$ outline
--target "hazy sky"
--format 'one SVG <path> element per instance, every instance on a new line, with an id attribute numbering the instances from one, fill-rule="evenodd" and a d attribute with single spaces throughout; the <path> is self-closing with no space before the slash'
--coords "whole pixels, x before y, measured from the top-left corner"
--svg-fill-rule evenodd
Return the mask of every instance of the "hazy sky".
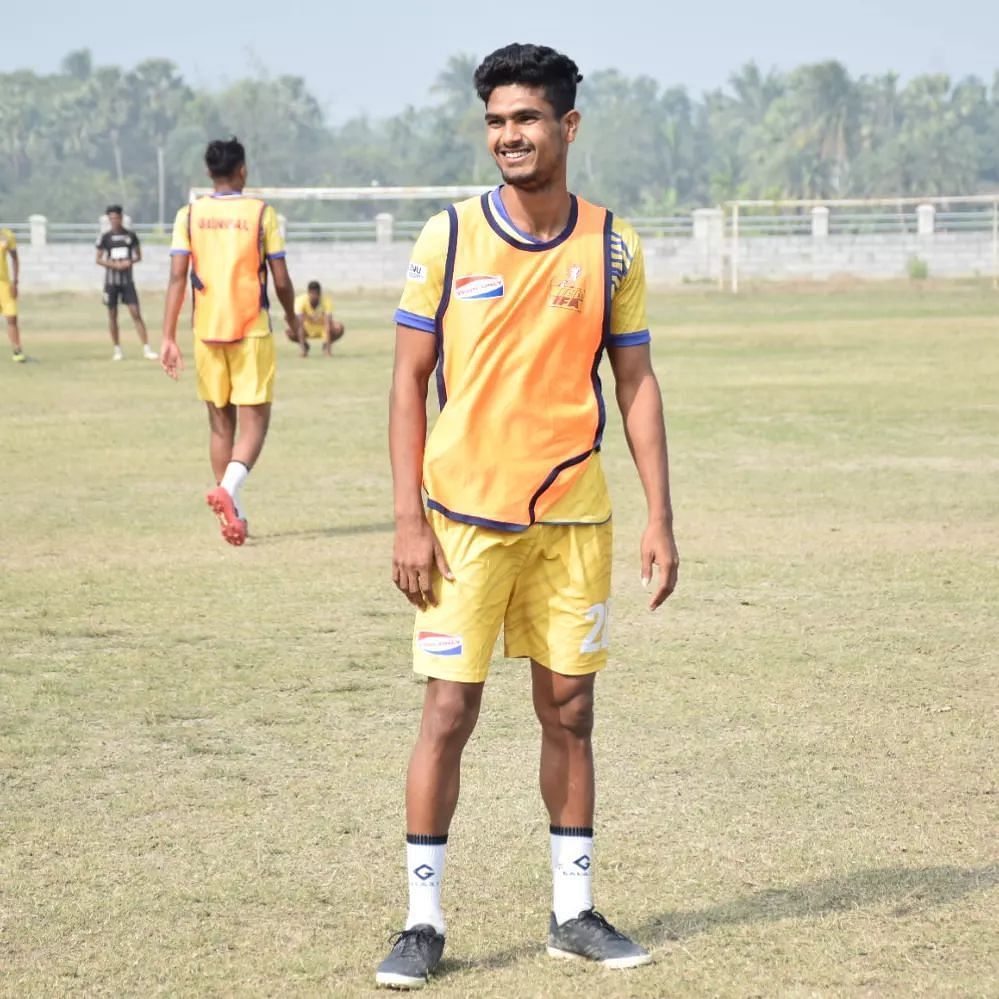
<path id="1" fill-rule="evenodd" d="M 611 66 L 630 74 L 647 73 L 665 84 L 684 84 L 695 93 L 724 83 L 729 73 L 752 58 L 765 68 L 783 68 L 831 57 L 841 59 L 853 73 L 899 72 L 904 78 L 926 72 L 946 72 L 957 78 L 974 73 L 989 81 L 999 65 L 999 1 L 987 0 L 825 0 L 821 4 L 802 0 L 683 0 L 595 0 L 475 2 L 471 0 L 354 0 L 350 3 L 291 0 L 237 0 L 215 8 L 204 0 L 147 0 L 109 5 L 67 0 L 11 0 L 4 22 L 0 67 L 53 71 L 68 50 L 89 46 L 98 62 L 130 66 L 146 57 L 163 56 L 176 62 L 191 83 L 214 86 L 258 70 L 303 75 L 333 121 L 340 121 L 362 110 L 379 116 L 428 99 L 428 88 L 450 53 L 467 52 L 480 56 L 509 41 L 537 41 L 570 53 L 584 73 Z"/>

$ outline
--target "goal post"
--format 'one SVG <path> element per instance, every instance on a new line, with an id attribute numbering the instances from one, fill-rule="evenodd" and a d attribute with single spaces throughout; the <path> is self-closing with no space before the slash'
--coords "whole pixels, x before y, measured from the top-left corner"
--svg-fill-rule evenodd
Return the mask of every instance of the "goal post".
<path id="1" fill-rule="evenodd" d="M 365 187 L 246 187 L 243 194 L 269 201 L 402 201 L 436 200 L 448 201 L 477 196 L 489 191 L 492 187 L 477 185 L 419 186 L 395 187 L 373 185 Z M 191 187 L 188 200 L 213 193 L 213 189 L 206 187 Z"/>

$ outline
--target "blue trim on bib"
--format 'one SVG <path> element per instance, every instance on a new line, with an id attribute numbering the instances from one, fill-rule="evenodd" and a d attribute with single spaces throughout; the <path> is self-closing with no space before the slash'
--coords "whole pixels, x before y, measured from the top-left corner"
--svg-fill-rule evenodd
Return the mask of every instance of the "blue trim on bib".
<path id="1" fill-rule="evenodd" d="M 481 196 L 480 205 L 487 222 L 492 230 L 507 244 L 519 250 L 529 252 L 541 252 L 558 247 L 569 239 L 575 229 L 578 219 L 578 203 L 575 195 L 570 193 L 571 204 L 569 217 L 565 229 L 551 241 L 526 243 L 515 239 L 500 226 L 493 214 L 490 204 L 490 196 L 488 192 Z"/>
<path id="2" fill-rule="evenodd" d="M 461 523 L 512 533 L 521 533 L 527 530 L 532 524 L 521 525 L 492 520 L 454 512 L 445 507 L 436 501 L 428 498 L 427 503 L 428 508 L 435 510 L 451 520 Z"/>
<path id="3" fill-rule="evenodd" d="M 439 409 L 442 411 L 447 401 L 447 393 L 444 374 L 444 340 L 443 321 L 450 299 L 457 247 L 458 229 L 458 217 L 454 204 L 447 206 L 449 222 L 449 233 L 444 274 L 442 295 L 435 318 L 435 332 L 437 340 L 437 360 L 436 377 Z"/>

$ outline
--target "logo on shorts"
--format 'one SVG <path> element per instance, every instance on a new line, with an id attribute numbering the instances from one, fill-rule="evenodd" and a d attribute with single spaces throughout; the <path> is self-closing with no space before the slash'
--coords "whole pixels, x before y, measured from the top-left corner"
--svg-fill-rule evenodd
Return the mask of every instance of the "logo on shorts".
<path id="1" fill-rule="evenodd" d="M 413 870 L 413 874 L 419 879 L 424 882 L 425 882 L 436 874 L 433 868 L 426 864 L 423 864 Z"/>
<path id="2" fill-rule="evenodd" d="M 500 298 L 504 296 L 505 289 L 503 277 L 498 275 L 471 275 L 457 278 L 454 282 L 454 296 L 460 300 L 483 300 Z"/>
<path id="3" fill-rule="evenodd" d="M 461 656 L 463 649 L 463 642 L 461 636 L 456 636 L 425 631 L 420 631 L 417 637 L 417 646 L 422 651 L 434 656 Z"/>
<path id="4" fill-rule="evenodd" d="M 427 282 L 428 274 L 426 266 L 412 261 L 408 264 L 407 275 L 407 280 L 424 285 Z"/>

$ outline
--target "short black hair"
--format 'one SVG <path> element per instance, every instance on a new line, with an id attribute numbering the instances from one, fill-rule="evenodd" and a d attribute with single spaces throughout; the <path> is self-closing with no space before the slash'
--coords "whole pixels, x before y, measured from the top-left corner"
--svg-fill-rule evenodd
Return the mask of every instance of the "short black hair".
<path id="1" fill-rule="evenodd" d="M 308 283 L 307 288 L 308 291 L 321 291 L 321 286 L 319 282 L 315 280 L 313 280 Z"/>
<path id="2" fill-rule="evenodd" d="M 109 215 L 115 213 L 123 216 L 123 209 L 121 205 L 117 204 L 107 205 L 106 214 Z"/>
<path id="3" fill-rule="evenodd" d="M 236 137 L 232 136 L 228 139 L 217 139 L 210 142 L 207 147 L 205 154 L 205 162 L 209 173 L 213 178 L 222 179 L 232 177 L 245 163 L 245 149 Z"/>
<path id="4" fill-rule="evenodd" d="M 547 100 L 553 106 L 556 116 L 560 118 L 575 107 L 577 85 L 583 78 L 573 60 L 549 47 L 530 44 L 514 43 L 499 49 L 487 56 L 475 71 L 474 82 L 477 94 L 487 104 L 493 90 L 499 86 L 519 85 L 543 88 Z"/>

